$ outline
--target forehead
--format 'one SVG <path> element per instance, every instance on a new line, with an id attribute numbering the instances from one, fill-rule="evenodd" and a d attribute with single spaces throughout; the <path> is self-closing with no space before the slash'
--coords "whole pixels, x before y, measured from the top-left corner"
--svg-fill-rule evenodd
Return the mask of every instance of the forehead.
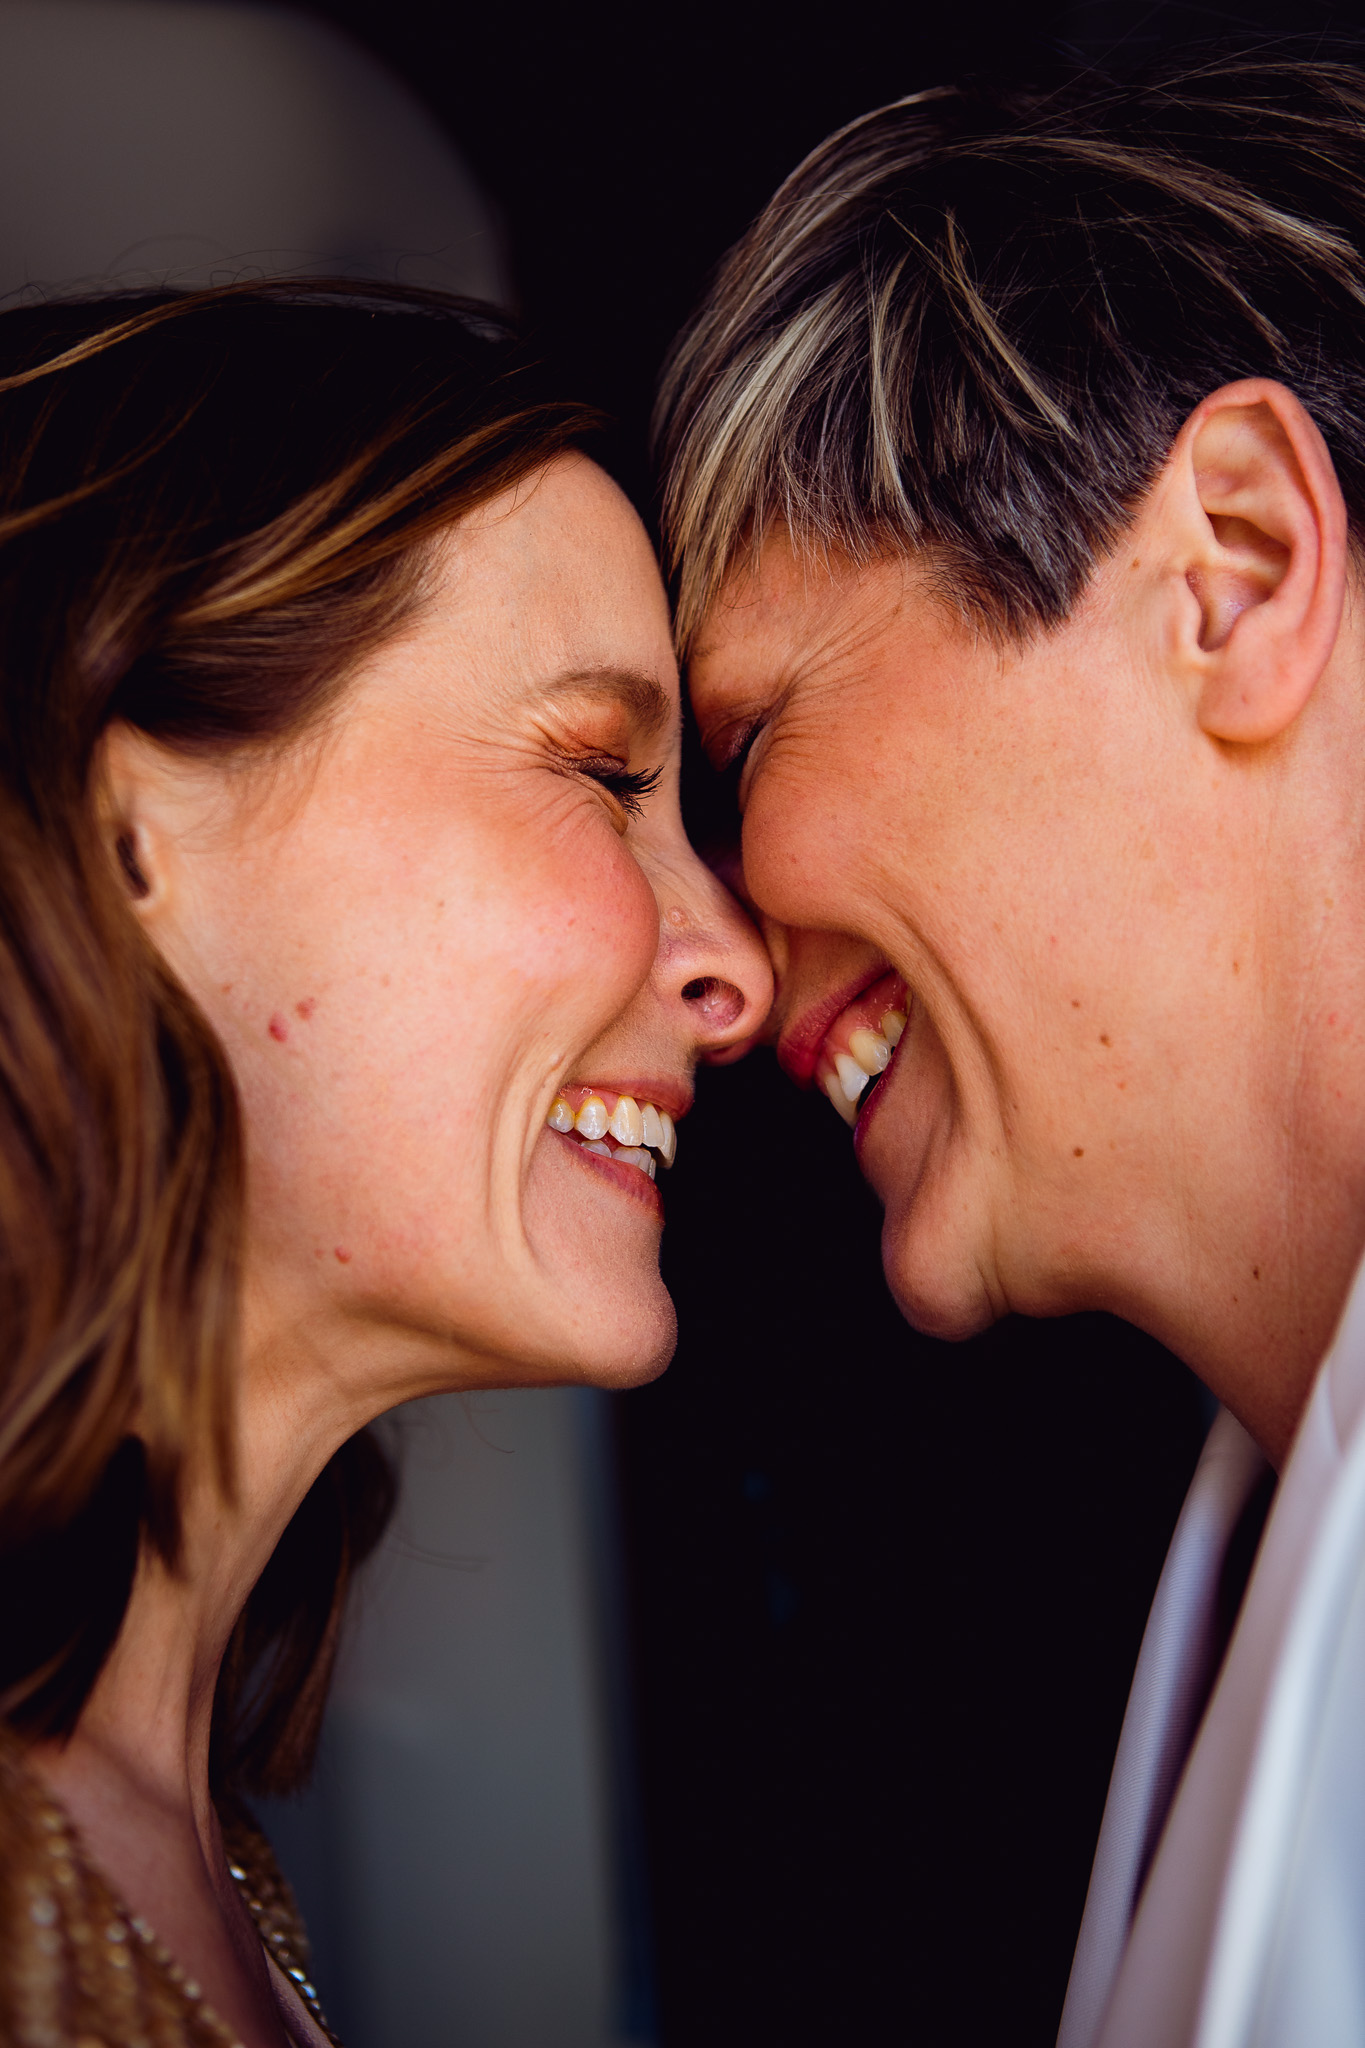
<path id="1" fill-rule="evenodd" d="M 629 500 L 599 467 L 579 454 L 558 458 L 471 514 L 452 533 L 445 549 L 445 587 L 465 633 L 497 641 L 505 654 L 526 669 L 614 667 L 652 672 L 665 687 L 677 687 L 667 600 L 649 539 Z"/>
<path id="2" fill-rule="evenodd" d="M 778 691 L 799 680 L 836 674 L 850 663 L 866 658 L 871 646 L 895 626 L 905 627 L 930 606 L 924 570 L 899 553 L 871 563 L 856 563 L 834 550 L 798 546 L 782 529 L 766 538 L 761 549 L 738 560 L 702 621 L 689 654 L 688 675 L 694 706 L 703 725 L 735 702 Z"/>

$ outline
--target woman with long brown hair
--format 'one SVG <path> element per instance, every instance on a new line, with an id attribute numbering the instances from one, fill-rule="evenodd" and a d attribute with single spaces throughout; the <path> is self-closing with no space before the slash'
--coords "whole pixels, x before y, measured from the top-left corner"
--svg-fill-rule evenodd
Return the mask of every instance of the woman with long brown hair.
<path id="1" fill-rule="evenodd" d="M 670 1163 L 696 1060 L 740 1043 L 765 1013 L 769 970 L 755 937 L 686 844 L 677 808 L 677 684 L 666 604 L 643 528 L 589 455 L 593 416 L 546 393 L 492 318 L 422 293 L 256 284 L 194 295 L 54 303 L 0 318 L 0 1302 L 0 2038 L 19 2047 L 317 2041 L 324 2030 L 286 1893 L 236 1795 L 299 1784 L 316 1743 L 348 1579 L 384 1527 L 393 1480 L 365 1425 L 400 1400 L 445 1389 L 570 1381 L 622 1386 L 658 1372 L 672 1348 L 672 1310 L 658 1276 L 659 1162 Z"/>

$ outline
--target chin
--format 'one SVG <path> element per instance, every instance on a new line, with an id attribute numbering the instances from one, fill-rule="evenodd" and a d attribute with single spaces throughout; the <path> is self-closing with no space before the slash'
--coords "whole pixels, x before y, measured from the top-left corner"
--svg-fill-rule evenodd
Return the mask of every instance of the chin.
<path id="1" fill-rule="evenodd" d="M 525 1213 L 528 1236 L 559 1316 L 560 1341 L 547 1333 L 549 1352 L 559 1356 L 547 1378 L 610 1389 L 623 1389 L 648 1382 L 664 1372 L 677 1343 L 676 1311 L 659 1271 L 660 1205 L 654 1189 L 635 1168 L 618 1167 L 613 1175 L 600 1175 L 569 1155 L 562 1139 L 548 1132 L 551 1144 L 538 1145 L 527 1187 Z"/>
<path id="2" fill-rule="evenodd" d="M 927 1232 L 912 1218 L 895 1222 L 888 1214 L 882 1230 L 882 1262 L 888 1286 L 902 1315 L 919 1333 L 957 1343 L 979 1334 L 999 1319 L 974 1263 L 942 1244 L 930 1241 Z"/>
<path id="3" fill-rule="evenodd" d="M 601 1330 L 601 1348 L 585 1359 L 577 1376 L 580 1383 L 610 1391 L 621 1391 L 650 1382 L 660 1376 L 670 1363 L 677 1345 L 677 1322 L 673 1302 L 660 1282 L 655 1281 L 661 1301 L 652 1305 L 648 1317 L 634 1316 L 630 1326 L 612 1332 L 605 1318 Z"/>

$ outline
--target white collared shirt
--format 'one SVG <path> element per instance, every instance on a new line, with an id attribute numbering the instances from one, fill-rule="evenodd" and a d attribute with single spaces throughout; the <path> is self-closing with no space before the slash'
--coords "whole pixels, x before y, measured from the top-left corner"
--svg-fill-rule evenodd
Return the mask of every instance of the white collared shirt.
<path id="1" fill-rule="evenodd" d="M 1149 1619 L 1116 1759 L 1057 2048 L 1360 2048 L 1365 2041 L 1365 1428 L 1365 1281 L 1359 1274 L 1336 1336 L 1317 1376 L 1214 1690 L 1189 1746 L 1216 1645 L 1217 1591 L 1232 1532 L 1265 1464 L 1248 1436 L 1226 1413 L 1215 1423 L 1180 1518 Z"/>

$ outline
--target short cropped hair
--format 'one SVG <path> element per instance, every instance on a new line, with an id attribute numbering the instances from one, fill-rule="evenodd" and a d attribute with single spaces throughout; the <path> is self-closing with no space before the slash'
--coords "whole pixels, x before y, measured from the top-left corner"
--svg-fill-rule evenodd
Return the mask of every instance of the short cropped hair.
<path id="1" fill-rule="evenodd" d="M 654 433 L 664 474 L 662 520 L 684 647 L 739 556 L 779 523 L 802 545 L 861 560 L 912 549 L 934 566 L 940 591 L 994 636 L 1017 639 L 1061 623 L 1132 517 L 1192 409 L 1220 384 L 1257 374 L 1284 381 L 1304 403 L 1331 448 L 1357 543 L 1365 533 L 1365 77 L 1352 62 L 1282 62 L 1224 56 L 1132 85 L 1081 78 L 1047 92 L 955 86 L 917 94 L 863 116 L 824 142 L 794 171 L 728 258 L 665 368 Z"/>

